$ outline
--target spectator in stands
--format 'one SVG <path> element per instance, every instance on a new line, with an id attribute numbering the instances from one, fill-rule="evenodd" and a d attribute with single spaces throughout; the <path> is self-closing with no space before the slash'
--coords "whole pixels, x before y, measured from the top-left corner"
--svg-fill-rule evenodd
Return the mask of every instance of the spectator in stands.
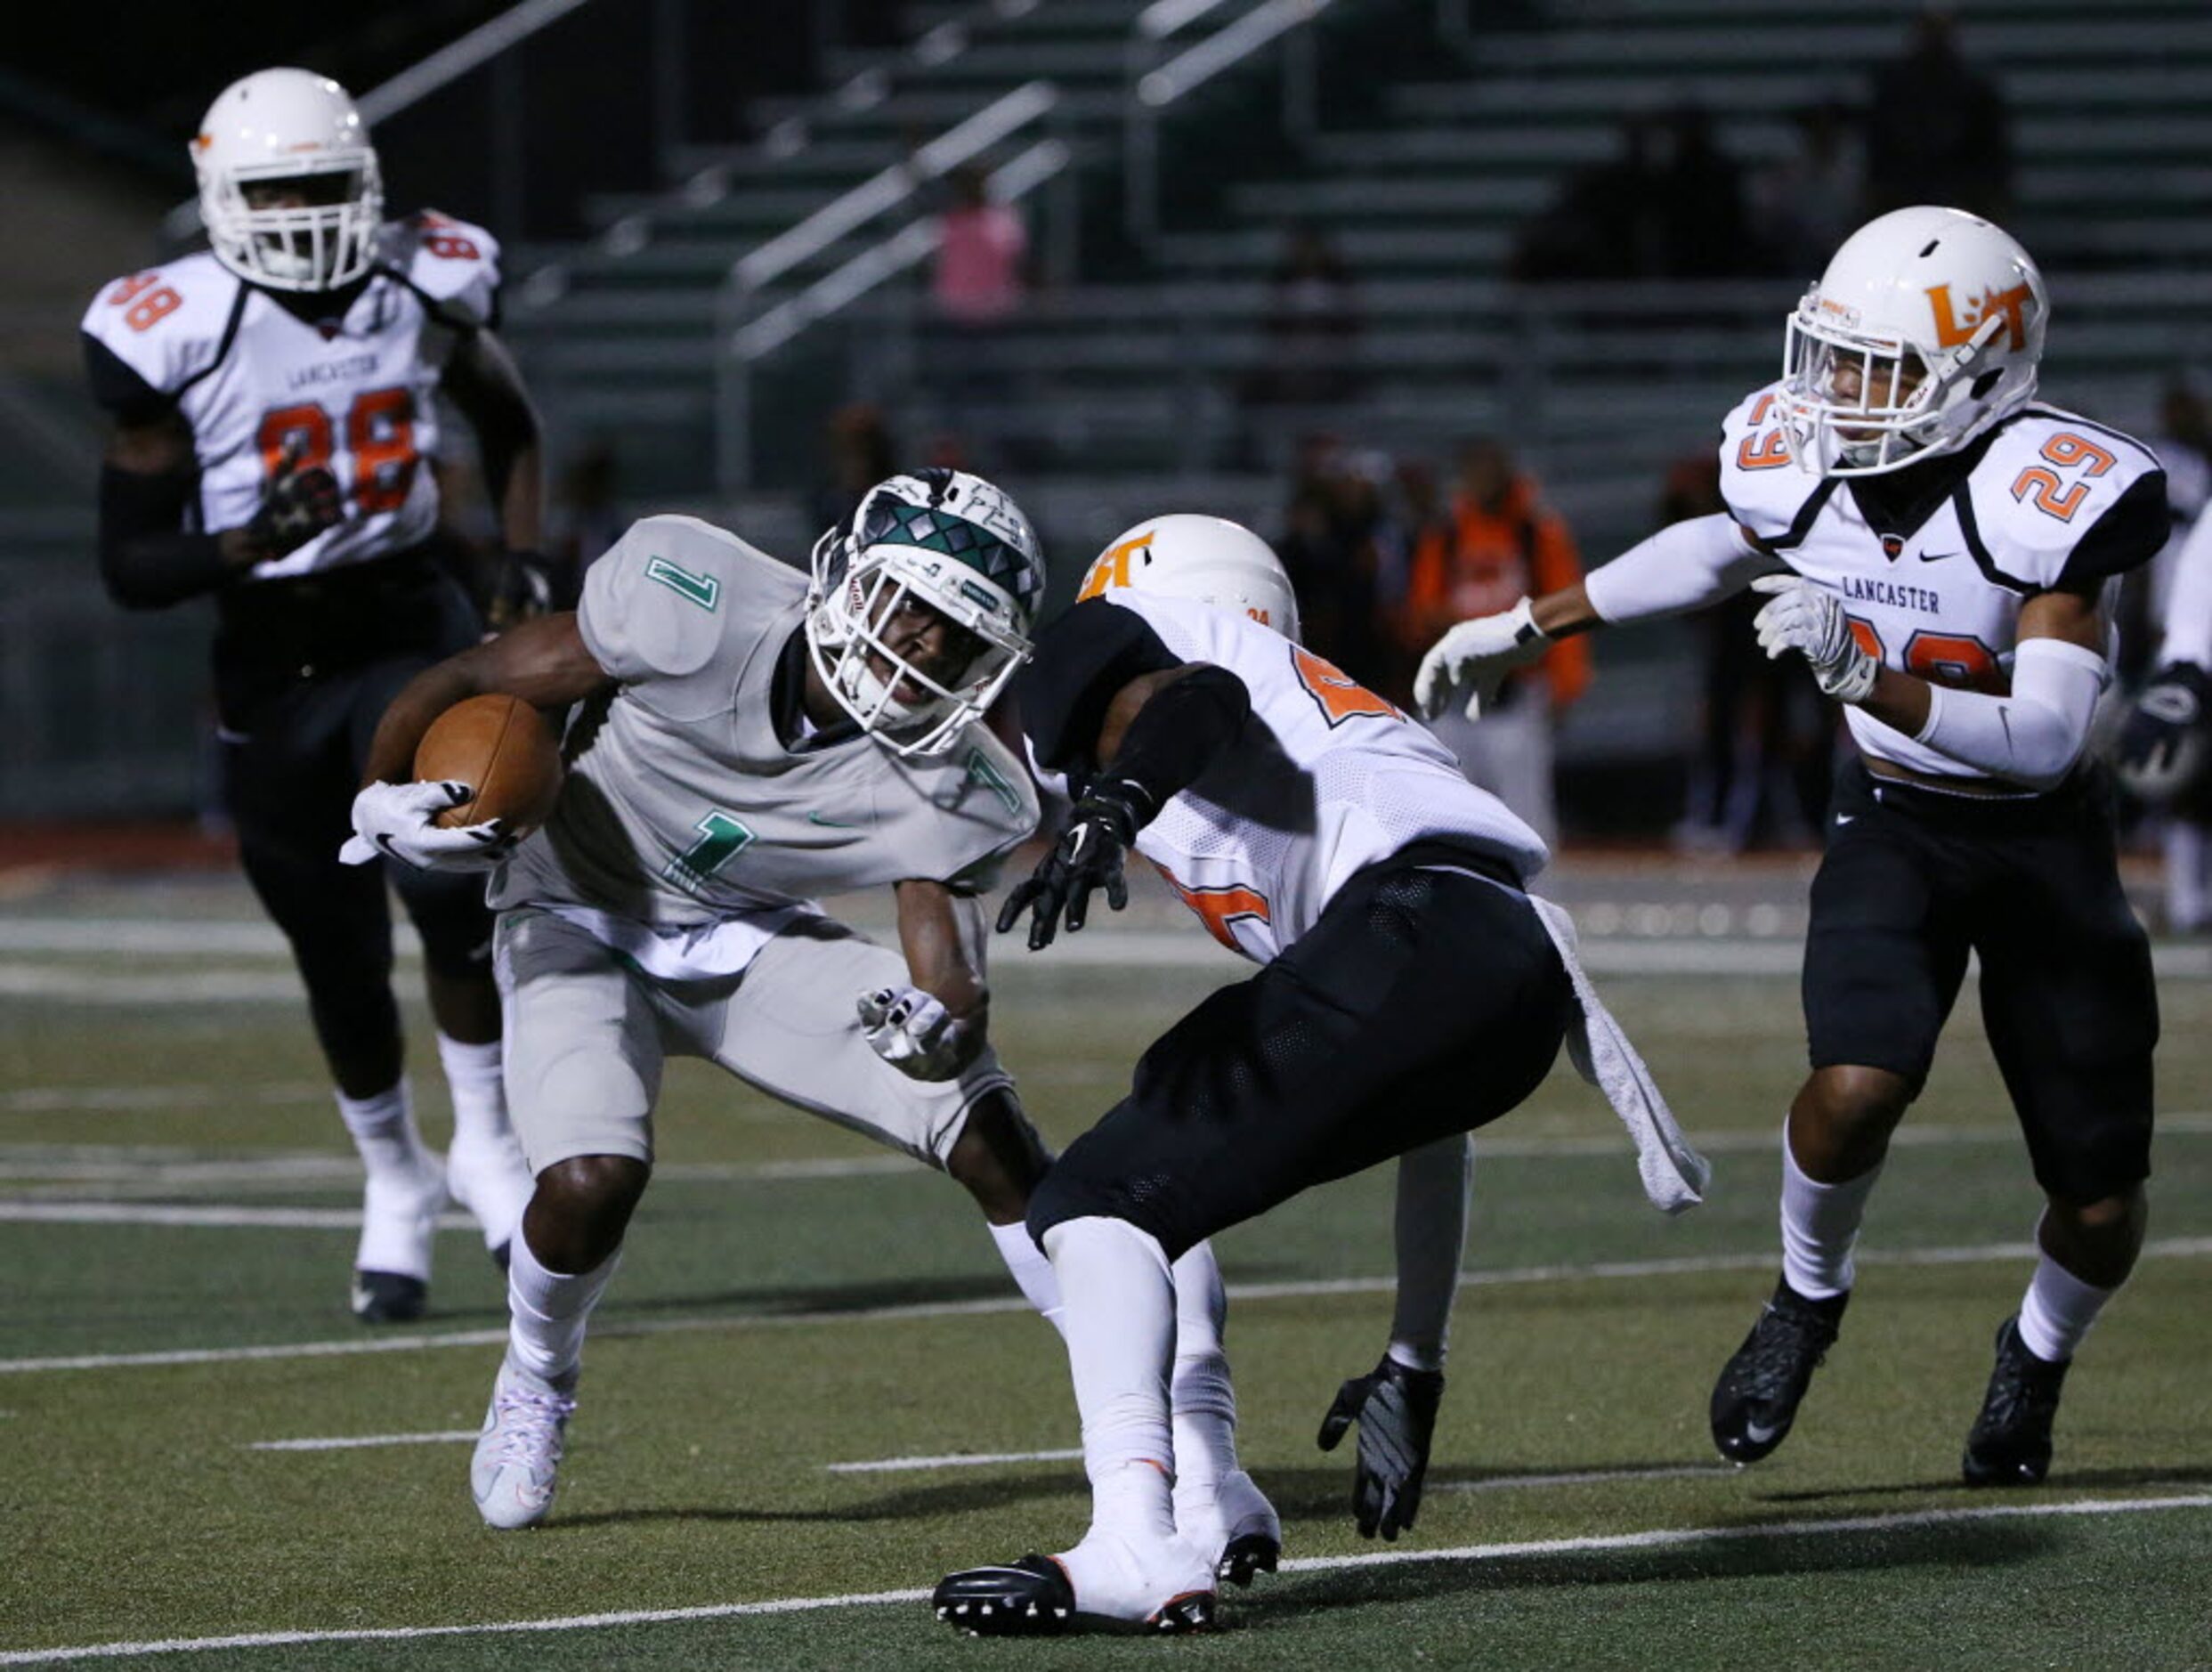
<path id="1" fill-rule="evenodd" d="M 1384 566 L 1383 548 L 1399 539 L 1384 505 L 1377 474 L 1389 468 L 1349 454 L 1333 436 L 1310 436 L 1301 443 L 1300 466 L 1276 548 L 1299 598 L 1303 641 L 1309 647 L 1364 683 L 1385 686 L 1398 670 L 1398 652 L 1378 605 L 1378 575 Z"/>
<path id="2" fill-rule="evenodd" d="M 1835 726 L 1803 668 L 1762 656 L 1752 624 L 1757 597 L 1750 594 L 1693 618 L 1700 645 L 1700 721 L 1683 818 L 1673 833 L 1678 847 L 1738 853 L 1760 842 L 1789 847 L 1810 840 L 1823 809 Z M 1717 456 L 1707 450 L 1687 456 L 1670 468 L 1657 512 L 1659 526 L 1724 510 Z"/>
<path id="3" fill-rule="evenodd" d="M 1271 276 L 1264 323 L 1264 358 L 1247 387 L 1246 399 L 1259 404 L 1320 406 L 1344 399 L 1355 392 L 1357 372 L 1353 361 L 1361 324 L 1357 293 L 1350 271 L 1320 230 L 1300 223 L 1285 229 L 1284 249 Z"/>
<path id="4" fill-rule="evenodd" d="M 869 402 L 850 402 L 832 414 L 827 427 L 828 475 L 812 495 L 810 527 L 823 529 L 837 526 L 854 510 L 867 489 L 895 474 L 895 445 L 880 409 Z"/>
<path id="5" fill-rule="evenodd" d="M 1915 20 L 1906 53 L 1875 68 L 1866 131 L 1870 208 L 1876 215 L 1917 203 L 1960 207 L 1992 218 L 2005 218 L 2009 211 L 2012 162 L 2007 102 L 1993 80 L 1971 67 L 1960 52 L 1955 21 L 1946 10 L 1930 6 Z"/>
<path id="6" fill-rule="evenodd" d="M 1797 280 L 1807 280 L 1822 270 L 1834 249 L 1866 218 L 1866 166 L 1864 147 L 1852 110 L 1839 99 L 1830 98 L 1793 111 L 1794 142 L 1791 150 L 1752 175 L 1747 196 L 1752 234 L 1770 271 Z"/>
<path id="7" fill-rule="evenodd" d="M 1756 271 L 1760 264 L 1749 236 L 1741 168 L 1714 141 L 1710 115 L 1701 105 L 1685 101 L 1668 115 L 1659 131 L 1656 175 L 1663 276 L 1689 280 L 1733 277 Z"/>
<path id="8" fill-rule="evenodd" d="M 1657 163 L 1658 126 L 1649 115 L 1633 113 L 1622 118 L 1615 157 L 1568 177 L 1553 203 L 1521 230 L 1508 264 L 1509 277 L 1527 284 L 1554 280 L 1633 279 L 1664 275 L 1667 244 Z"/>
<path id="9" fill-rule="evenodd" d="M 1458 484 L 1447 515 L 1426 527 L 1414 548 L 1400 633 L 1406 649 L 1416 653 L 1446 628 L 1472 613 L 1495 613 L 1536 589 L 1574 585 L 1584 572 L 1575 542 L 1565 523 L 1543 502 L 1534 479 L 1519 470 L 1510 450 L 1495 438 L 1477 437 L 1462 449 Z M 1454 709 L 1433 723 L 1433 730 L 1454 751 L 1470 779 L 1494 792 L 1549 842 L 1557 837 L 1551 738 L 1556 718 L 1583 694 L 1592 678 L 1587 649 L 1573 637 L 1561 637 L 1538 662 L 1510 679 L 1492 709 L 1473 723 Z"/>
<path id="10" fill-rule="evenodd" d="M 1019 311 L 1026 296 L 1027 232 L 1016 209 L 990 200 L 984 171 L 971 163 L 952 170 L 948 179 L 952 200 L 941 216 L 941 234 L 932 280 L 932 298 L 942 317 L 956 325 L 971 328 L 993 326 Z"/>
<path id="11" fill-rule="evenodd" d="M 595 439 L 570 459 L 557 481 L 552 499 L 548 549 L 552 570 L 550 582 L 556 608 L 574 608 L 585 568 L 612 546 L 627 529 L 629 519 L 619 499 L 617 455 L 604 439 Z"/>

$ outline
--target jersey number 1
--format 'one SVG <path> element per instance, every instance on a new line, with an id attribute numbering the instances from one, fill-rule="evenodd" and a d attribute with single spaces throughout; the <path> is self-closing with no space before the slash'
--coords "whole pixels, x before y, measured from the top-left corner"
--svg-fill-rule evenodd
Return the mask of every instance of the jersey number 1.
<path id="1" fill-rule="evenodd" d="M 419 460 L 413 437 L 414 402 L 411 392 L 403 386 L 365 392 L 354 399 L 344 418 L 346 450 L 352 461 L 352 499 L 364 515 L 399 511 L 406 502 Z M 267 475 L 274 476 L 289 448 L 296 448 L 295 467 L 330 467 L 335 450 L 333 425 L 328 411 L 317 403 L 303 403 L 268 410 L 261 422 L 256 439 Z"/>

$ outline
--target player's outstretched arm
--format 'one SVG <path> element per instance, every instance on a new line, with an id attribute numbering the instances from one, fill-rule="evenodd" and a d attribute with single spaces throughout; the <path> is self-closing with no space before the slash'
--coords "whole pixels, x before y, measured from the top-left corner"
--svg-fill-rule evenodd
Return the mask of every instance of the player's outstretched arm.
<path id="1" fill-rule="evenodd" d="M 1075 805 L 1068 826 L 1033 874 L 1009 892 L 996 921 L 999 933 L 1010 930 L 1026 911 L 1030 914 L 1029 949 L 1038 951 L 1052 941 L 1063 914 L 1071 933 L 1084 928 L 1091 893 L 1103 888 L 1110 908 L 1121 911 L 1128 901 L 1122 856 L 1135 837 L 1172 796 L 1189 785 L 1234 742 L 1251 710 L 1251 693 L 1235 672 L 1211 663 L 1196 662 L 1146 673 L 1122 684 L 1105 706 L 1095 744 L 1084 753 L 1103 763 Z"/>
<path id="2" fill-rule="evenodd" d="M 980 901 L 940 881 L 917 879 L 900 881 L 895 889 L 899 936 L 912 985 L 857 995 L 858 1015 L 870 1045 L 895 1068 L 917 1080 L 939 1081 L 955 1078 L 983 1049 L 987 1034 L 988 993 L 984 975 L 985 932 Z"/>
<path id="3" fill-rule="evenodd" d="M 1424 718 L 1435 718 L 1457 699 L 1472 719 L 1490 705 L 1507 673 L 1540 659 L 1554 640 L 1608 625 L 1700 609 L 1739 591 L 1757 575 L 1780 566 L 1727 514 L 1716 514 L 1673 524 L 1576 583 L 1520 604 L 1507 611 L 1460 623 L 1443 635 L 1423 657 L 1414 688 L 1416 708 Z"/>

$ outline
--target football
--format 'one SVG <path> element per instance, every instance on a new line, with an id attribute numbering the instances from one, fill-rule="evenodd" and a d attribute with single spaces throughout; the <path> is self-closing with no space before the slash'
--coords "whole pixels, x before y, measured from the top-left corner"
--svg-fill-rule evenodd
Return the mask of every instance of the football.
<path id="1" fill-rule="evenodd" d="M 558 743 L 545 718 L 529 703 L 509 695 L 488 694 L 465 700 L 442 712 L 421 739 L 413 762 L 416 782 L 453 781 L 468 784 L 475 792 L 472 799 L 437 814 L 434 822 L 442 827 L 456 827 L 498 819 L 520 834 L 534 830 L 549 816 L 563 783 L 563 768 Z"/>

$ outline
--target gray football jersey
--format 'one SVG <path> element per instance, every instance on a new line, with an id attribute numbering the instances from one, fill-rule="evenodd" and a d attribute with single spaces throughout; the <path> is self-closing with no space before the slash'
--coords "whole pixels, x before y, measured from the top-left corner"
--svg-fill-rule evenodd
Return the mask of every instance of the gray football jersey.
<path id="1" fill-rule="evenodd" d="M 569 774 L 551 819 L 493 879 L 492 905 L 574 903 L 661 928 L 689 927 L 838 892 L 916 879 L 944 881 L 965 890 L 988 887 L 1001 856 L 1035 828 L 1040 811 L 1026 772 L 984 728 L 971 726 L 947 753 L 903 759 L 862 734 L 820 749 L 787 749 L 771 719 L 776 671 L 803 622 L 806 578 L 724 531 L 693 518 L 662 515 L 640 520 L 587 572 L 578 613 L 582 639 L 620 689 L 581 710 L 568 733 Z"/>

